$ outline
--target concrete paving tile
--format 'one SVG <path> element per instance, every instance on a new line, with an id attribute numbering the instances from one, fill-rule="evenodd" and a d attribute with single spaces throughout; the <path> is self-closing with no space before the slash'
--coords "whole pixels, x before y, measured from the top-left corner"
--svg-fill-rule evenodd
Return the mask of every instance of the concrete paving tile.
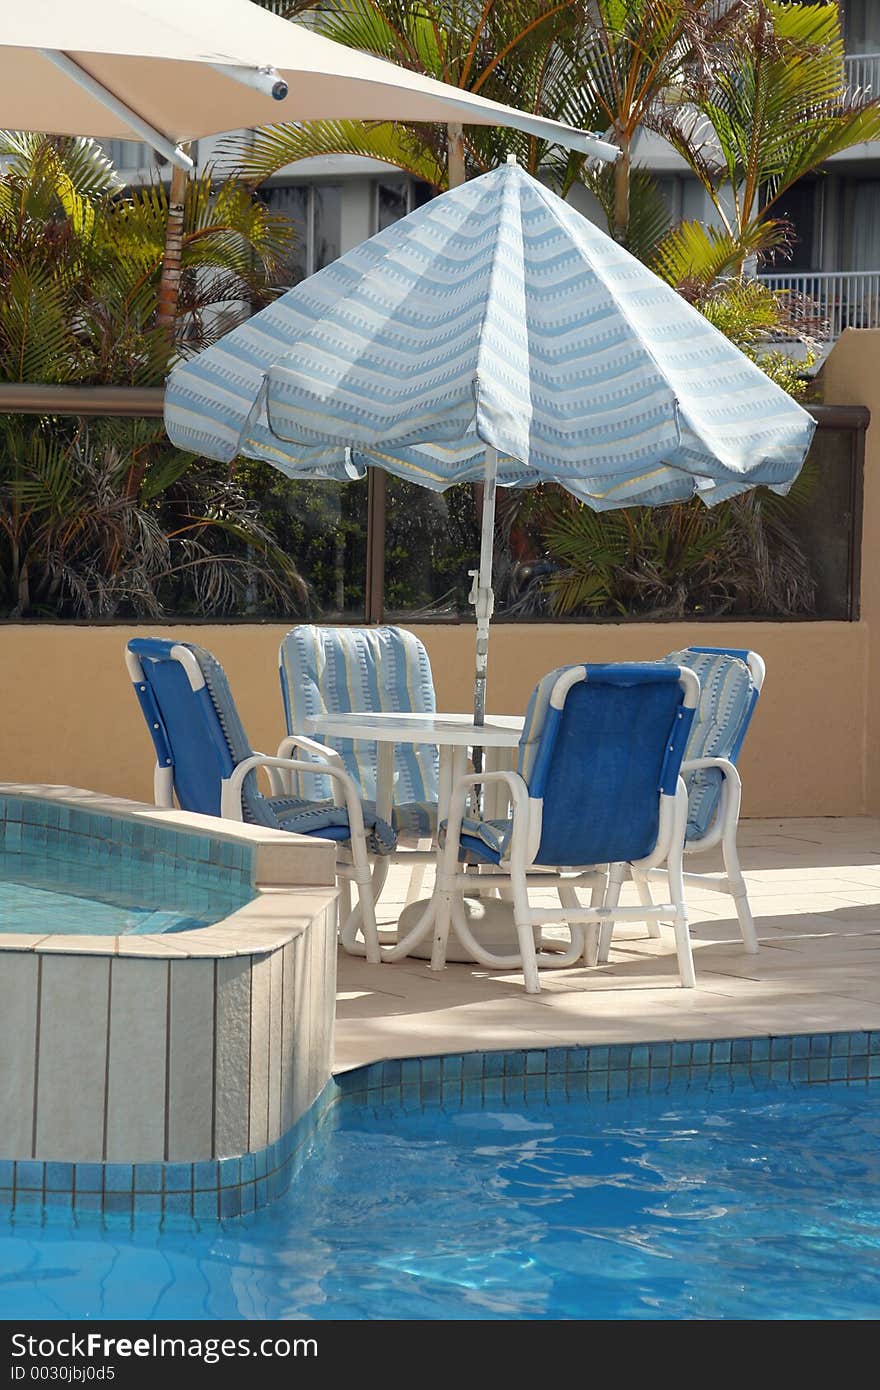
<path id="1" fill-rule="evenodd" d="M 641 924 L 621 924 L 616 930 L 609 966 L 597 969 L 577 967 L 544 976 L 545 986 L 538 997 L 525 996 L 519 973 L 456 965 L 436 975 L 415 959 L 377 968 L 349 957 L 340 958 L 337 1042 L 337 1067 L 376 1057 L 479 1048 L 633 1039 L 743 1035 L 816 1029 L 880 1026 L 880 955 L 880 820 L 809 819 L 742 823 L 740 845 L 762 949 L 756 957 L 744 954 L 730 899 L 697 887 L 688 890 L 698 987 L 688 992 L 679 987 L 671 930 L 664 930 L 659 940 L 647 939 Z M 394 865 L 379 914 L 391 923 L 405 898 L 408 872 Z M 688 864 L 695 870 L 718 870 L 715 854 Z M 632 884 L 624 886 L 622 902 L 635 902 Z M 541 889 L 535 902 L 554 903 L 555 897 Z"/>

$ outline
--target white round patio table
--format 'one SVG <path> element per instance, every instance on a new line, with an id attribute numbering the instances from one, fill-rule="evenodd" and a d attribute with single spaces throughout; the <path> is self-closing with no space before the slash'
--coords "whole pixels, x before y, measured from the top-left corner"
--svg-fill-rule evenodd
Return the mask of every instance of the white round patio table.
<path id="1" fill-rule="evenodd" d="M 324 713 L 304 720 L 304 732 L 315 735 L 360 741 L 375 741 L 377 745 L 377 785 L 376 814 L 390 822 L 393 791 L 393 751 L 396 744 L 433 744 L 439 750 L 438 824 L 447 818 L 452 787 L 466 772 L 468 749 L 475 747 L 487 750 L 486 771 L 510 764 L 510 750 L 517 748 L 524 723 L 523 716 L 490 715 L 482 725 L 477 725 L 470 714 L 448 713 L 422 714 L 390 712 L 360 713 Z M 430 940 L 423 946 L 433 924 L 435 905 L 433 898 L 406 906 L 399 922 L 400 955 L 413 953 L 430 955 Z M 509 938 L 512 922 L 508 909 L 500 926 L 506 942 Z M 463 949 L 448 952 L 448 959 L 469 960 L 473 958 Z M 484 807 L 484 816 L 502 813 L 488 802 Z M 497 914 L 489 908 L 486 923 L 487 930 Z M 498 902 L 494 907 L 507 908 Z"/>

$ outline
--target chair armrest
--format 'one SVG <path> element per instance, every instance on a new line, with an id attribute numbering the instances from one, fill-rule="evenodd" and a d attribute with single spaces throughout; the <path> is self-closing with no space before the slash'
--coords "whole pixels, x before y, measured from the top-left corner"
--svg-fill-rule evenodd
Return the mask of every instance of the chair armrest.
<path id="1" fill-rule="evenodd" d="M 313 775 L 329 775 L 330 767 L 335 767 L 341 771 L 345 771 L 345 765 L 339 753 L 315 740 L 304 735 L 292 734 L 284 738 L 279 745 L 276 756 L 289 759 L 294 749 L 312 754 L 320 760 L 320 766 L 305 764 Z M 270 769 L 270 782 L 279 795 L 292 794 L 292 779 L 276 769 L 274 773 Z M 343 801 L 339 801 L 334 786 L 334 804 L 343 805 Z"/>
<path id="2" fill-rule="evenodd" d="M 738 768 L 727 758 L 703 757 L 683 761 L 680 770 L 682 774 L 702 770 L 718 770 L 722 776 L 721 798 L 714 817 L 706 833 L 701 839 L 689 842 L 689 850 L 708 851 L 718 845 L 726 833 L 735 835 L 741 803 L 742 784 Z"/>
<path id="3" fill-rule="evenodd" d="M 702 757 L 682 761 L 680 770 L 682 773 L 701 770 L 714 769 L 720 771 L 722 775 L 729 778 L 735 782 L 739 782 L 740 778 L 737 768 L 729 759 L 712 757 Z"/>
<path id="4" fill-rule="evenodd" d="M 237 765 L 228 778 L 221 781 L 221 816 L 238 821 L 243 819 L 241 797 L 243 782 L 250 772 L 262 767 L 293 772 L 314 772 L 315 764 L 299 760 L 261 754 L 255 754 Z M 329 764 L 320 770 L 338 782 L 344 797 L 344 803 L 348 812 L 352 841 L 357 837 L 363 839 L 365 834 L 362 808 L 359 793 L 353 780 L 345 770 Z"/>
<path id="5" fill-rule="evenodd" d="M 519 844 L 523 834 L 528 832 L 529 819 L 528 788 L 520 775 L 512 770 L 501 770 L 495 772 L 464 775 L 456 781 L 451 792 L 446 837 L 446 851 L 456 863 L 465 803 L 466 789 L 470 786 L 502 782 L 506 783 L 510 793 L 513 825 L 507 857 L 509 861 L 516 847 L 519 856 Z M 527 857 L 525 863 L 531 862 Z"/>
<path id="6" fill-rule="evenodd" d="M 279 745 L 277 751 L 277 756 L 281 758 L 290 758 L 292 751 L 296 748 L 312 754 L 325 762 L 335 765 L 344 771 L 344 762 L 339 753 L 316 740 L 303 735 L 293 734 L 284 738 Z"/>

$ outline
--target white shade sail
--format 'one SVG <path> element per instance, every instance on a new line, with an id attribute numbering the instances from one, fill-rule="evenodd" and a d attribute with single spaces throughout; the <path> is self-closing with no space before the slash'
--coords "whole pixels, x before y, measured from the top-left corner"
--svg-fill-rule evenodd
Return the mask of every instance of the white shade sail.
<path id="1" fill-rule="evenodd" d="M 510 108 L 342 45 L 242 0 L 8 0 L 0 13 L 0 127 L 104 138 L 143 138 L 172 157 L 175 145 L 203 136 L 282 121 L 326 119 L 388 120 L 503 125 L 607 159 L 616 158 L 615 148 L 580 130 Z M 289 90 L 284 100 L 273 99 L 272 88 L 279 82 Z"/>

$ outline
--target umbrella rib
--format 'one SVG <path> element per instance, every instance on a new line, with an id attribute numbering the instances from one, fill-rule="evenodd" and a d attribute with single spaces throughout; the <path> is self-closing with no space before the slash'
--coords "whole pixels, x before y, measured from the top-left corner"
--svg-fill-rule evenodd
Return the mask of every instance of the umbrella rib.
<path id="1" fill-rule="evenodd" d="M 192 159 L 181 151 L 178 146 L 123 102 L 96 79 L 79 63 L 62 50 L 40 49 L 41 55 L 112 114 L 121 119 L 132 132 L 139 136 L 177 167 L 192 173 L 194 167 Z"/>

